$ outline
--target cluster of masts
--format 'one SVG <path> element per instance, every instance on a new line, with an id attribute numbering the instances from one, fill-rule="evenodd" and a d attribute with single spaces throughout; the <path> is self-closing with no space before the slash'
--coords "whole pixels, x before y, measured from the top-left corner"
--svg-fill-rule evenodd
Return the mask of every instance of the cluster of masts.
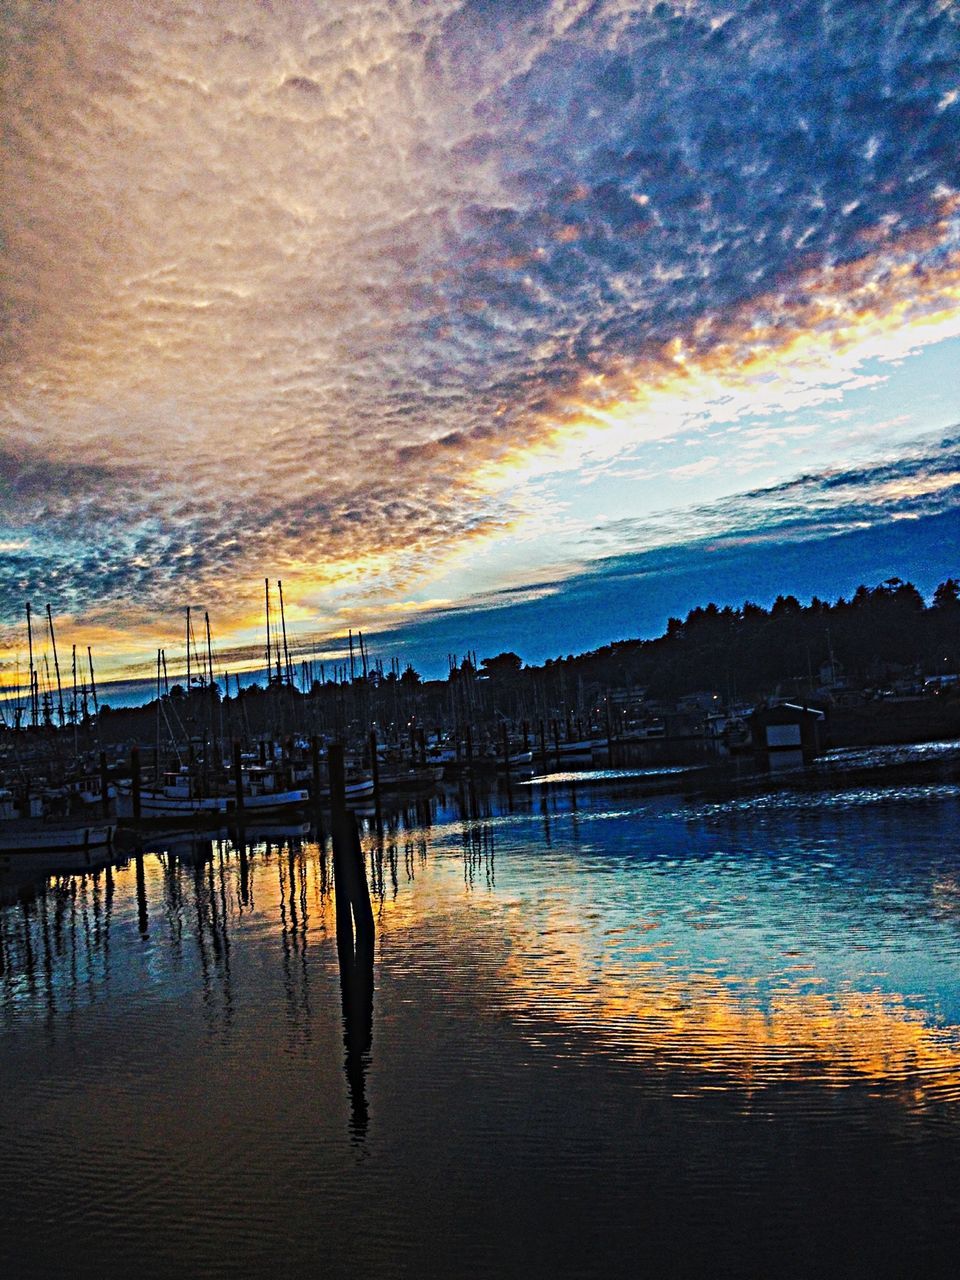
<path id="1" fill-rule="evenodd" d="M 287 638 L 282 581 L 278 579 L 276 584 L 279 601 L 279 621 L 271 606 L 270 579 L 264 578 L 266 630 L 265 667 L 269 686 L 296 686 L 294 666 L 291 660 Z M 382 663 L 370 664 L 362 633 L 358 630 L 355 645 L 353 629 L 348 631 L 349 679 L 352 684 L 359 673 L 365 682 L 372 670 L 376 670 L 379 676 L 383 676 Z M 399 677 L 399 660 L 392 659 L 391 670 Z M 321 682 L 325 682 L 324 664 L 320 663 Z M 312 664 L 301 663 L 301 669 L 310 666 L 312 683 Z M 347 674 L 344 669 L 344 683 Z"/>
<path id="2" fill-rule="evenodd" d="M 64 692 L 51 607 L 48 602 L 46 606 L 47 626 L 53 659 L 56 695 L 56 712 L 60 727 L 64 728 L 68 722 L 77 725 L 81 720 L 86 721 L 89 714 L 88 697 L 92 697 L 94 715 L 99 712 L 91 647 L 87 645 L 87 658 L 90 679 L 89 688 L 82 670 L 82 656 L 78 670 L 77 645 L 72 645 L 72 694 L 69 711 L 65 708 Z M 54 710 L 54 681 L 51 677 L 48 654 L 44 653 L 41 662 L 39 654 L 35 649 L 32 608 L 29 600 L 26 604 L 26 614 L 28 641 L 29 685 L 27 703 L 29 725 L 34 728 L 55 723 Z M 25 708 L 18 699 L 15 706 L 14 728 L 22 728 Z"/>
<path id="3" fill-rule="evenodd" d="M 13 729 L 87 724 L 91 703 L 94 716 L 100 715 L 91 646 L 87 646 L 88 683 L 81 654 L 78 662 L 77 644 L 72 645 L 72 693 L 65 695 L 51 606 L 46 604 L 47 629 L 54 670 L 51 675 L 48 653 L 39 651 L 39 637 L 35 636 L 33 608 L 28 600 L 26 608 L 29 672 L 29 693 L 23 702 L 19 697 L 22 687 L 18 669 Z M 297 687 L 297 673 L 288 642 L 282 581 L 276 580 L 277 608 L 272 605 L 270 579 L 264 578 L 266 630 L 265 661 L 268 687 Z M 189 694 L 208 689 L 215 697 L 219 689 L 215 673 L 209 613 L 204 611 L 204 628 L 199 642 L 194 629 L 193 612 L 186 606 L 186 661 L 185 692 Z M 369 658 L 362 632 L 348 632 L 348 662 L 333 668 L 335 683 L 384 679 L 383 660 Z M 166 649 L 158 647 L 156 667 L 157 699 L 170 691 Z M 313 686 L 314 662 L 299 662 L 302 692 Z M 400 659 L 390 658 L 390 671 L 397 680 L 401 675 Z M 327 675 L 323 662 L 319 663 L 320 684 L 325 684 Z M 225 677 L 225 694 L 230 695 L 230 681 L 228 673 L 219 673 Z M 0 725 L 8 724 L 0 702 Z M 238 695 L 241 681 L 236 677 Z"/>

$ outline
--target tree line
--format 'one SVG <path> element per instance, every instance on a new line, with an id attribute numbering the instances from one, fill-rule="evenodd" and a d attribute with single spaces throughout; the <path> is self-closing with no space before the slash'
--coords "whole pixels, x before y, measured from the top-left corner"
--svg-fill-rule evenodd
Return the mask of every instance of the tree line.
<path id="1" fill-rule="evenodd" d="M 616 641 L 588 653 L 549 660 L 540 668 L 520 669 L 520 657 L 509 651 L 481 661 L 481 671 L 501 683 L 535 671 L 595 682 L 602 687 L 643 686 L 651 698 L 672 699 L 694 690 L 713 689 L 729 700 L 754 699 L 790 683 L 815 688 L 831 678 L 841 677 L 855 687 L 881 686 L 914 674 L 918 676 L 954 674 L 960 670 L 960 581 L 951 577 L 938 586 L 928 606 L 914 584 L 893 577 L 873 587 L 860 585 L 849 598 L 841 597 L 832 603 L 815 597 L 805 606 L 792 594 L 779 594 L 769 609 L 748 600 L 738 607 L 709 604 L 691 609 L 684 619 L 671 617 L 661 637 Z"/>

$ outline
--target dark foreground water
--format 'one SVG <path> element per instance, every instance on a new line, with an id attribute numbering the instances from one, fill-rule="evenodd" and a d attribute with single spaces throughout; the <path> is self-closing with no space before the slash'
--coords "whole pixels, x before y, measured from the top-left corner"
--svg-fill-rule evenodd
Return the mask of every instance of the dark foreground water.
<path id="1" fill-rule="evenodd" d="M 4 1276 L 918 1276 L 955 1274 L 960 1225 L 960 777 L 950 756 L 937 781 L 869 785 L 837 775 L 828 789 L 756 791 L 733 799 L 645 798 L 625 785 L 528 787 L 486 796 L 459 792 L 410 812 L 381 841 L 363 831 L 377 927 L 373 985 L 340 990 L 329 847 L 279 831 L 239 850 L 229 841 L 164 840 L 124 866 L 38 881 L 34 896 L 8 885 L 0 917 L 0 1272 Z"/>

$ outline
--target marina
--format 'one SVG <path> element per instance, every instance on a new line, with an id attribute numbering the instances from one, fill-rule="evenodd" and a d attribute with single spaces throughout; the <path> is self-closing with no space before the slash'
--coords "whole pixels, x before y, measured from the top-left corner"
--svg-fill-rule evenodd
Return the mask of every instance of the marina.
<path id="1" fill-rule="evenodd" d="M 398 0 L 342 4 L 17 0 L 0 6 L 0 1082 L 0 1280 L 952 1280 L 960 1271 L 960 49 L 960 1 Z"/>
<path id="2" fill-rule="evenodd" d="M 960 747 L 943 743 L 908 753 L 887 748 L 837 760 L 833 769 L 714 798 L 702 791 L 645 795 L 641 779 L 560 775 L 531 786 L 445 784 L 433 795 L 357 819 L 376 941 L 366 961 L 343 959 L 331 837 L 313 825 L 157 836 L 89 871 L 0 869 L 0 1194 L 22 1206 L 0 1240 L 4 1273 L 54 1274 L 59 1245 L 31 1226 L 51 1203 L 70 1238 L 73 1275 L 274 1274 L 280 1269 L 384 1276 L 474 1274 L 636 1275 L 639 1250 L 659 1274 L 949 1275 L 960 1214 L 960 881 Z"/>

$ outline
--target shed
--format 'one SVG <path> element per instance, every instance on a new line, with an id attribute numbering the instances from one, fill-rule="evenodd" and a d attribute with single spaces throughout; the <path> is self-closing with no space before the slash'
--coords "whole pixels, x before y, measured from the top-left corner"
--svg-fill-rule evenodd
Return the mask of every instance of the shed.
<path id="1" fill-rule="evenodd" d="M 826 712 L 817 708 L 789 703 L 781 703 L 776 705 L 758 709 L 751 718 L 751 730 L 755 748 L 769 753 L 802 751 L 804 757 L 809 758 L 823 750 L 825 738 Z"/>

